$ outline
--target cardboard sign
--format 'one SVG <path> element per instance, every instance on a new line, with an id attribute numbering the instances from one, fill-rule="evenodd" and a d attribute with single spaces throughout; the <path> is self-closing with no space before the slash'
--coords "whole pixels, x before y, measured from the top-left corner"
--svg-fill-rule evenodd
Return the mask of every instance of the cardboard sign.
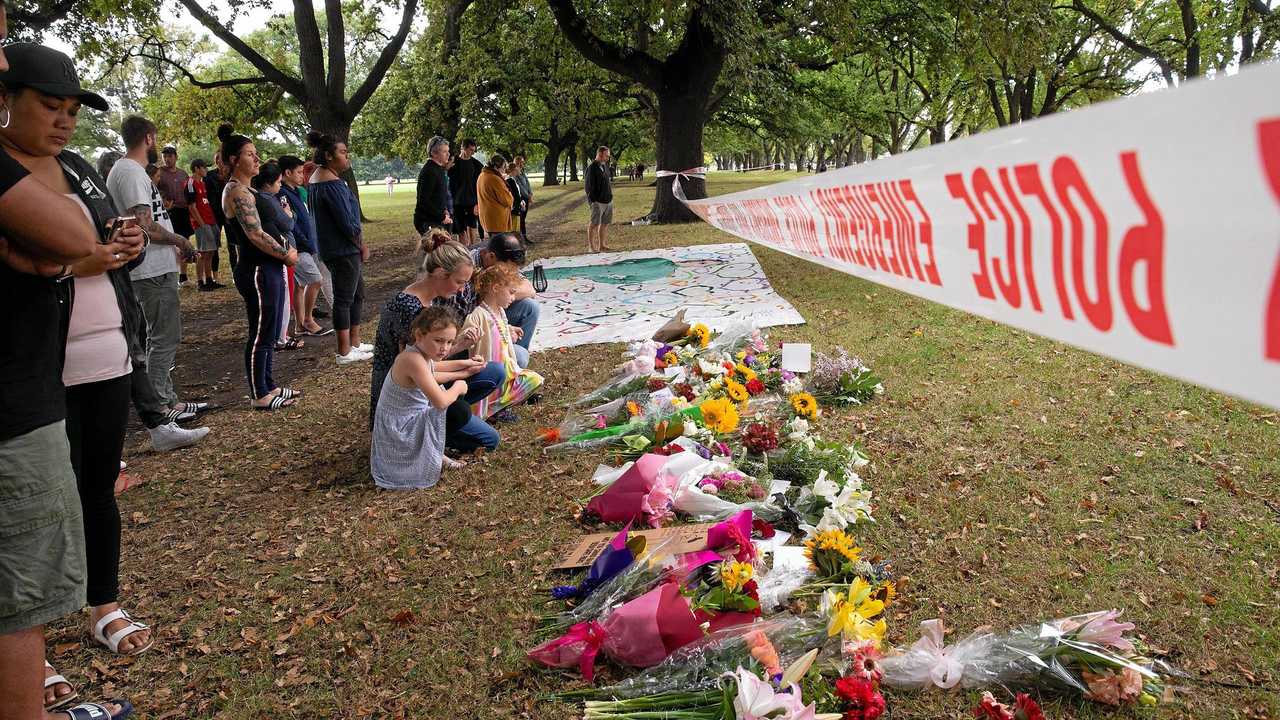
<path id="1" fill-rule="evenodd" d="M 707 531 L 717 523 L 704 523 L 663 528 L 631 531 L 630 535 L 641 535 L 646 538 L 648 550 L 652 550 L 667 541 L 672 541 L 663 549 L 670 553 L 679 553 L 690 552 L 702 549 L 705 544 Z M 563 570 L 587 567 L 598 557 L 618 531 L 587 535 L 579 539 L 552 569 Z"/>
<path id="2" fill-rule="evenodd" d="M 796 373 L 807 373 L 811 371 L 812 351 L 811 345 L 807 343 L 783 343 L 782 348 L 781 368 L 785 370 Z"/>

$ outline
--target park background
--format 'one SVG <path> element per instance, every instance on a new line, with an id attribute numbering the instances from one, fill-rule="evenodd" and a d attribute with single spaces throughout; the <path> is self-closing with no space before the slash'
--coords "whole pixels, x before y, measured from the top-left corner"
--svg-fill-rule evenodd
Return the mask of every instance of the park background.
<path id="1" fill-rule="evenodd" d="M 129 111 L 148 114 L 186 162 L 213 154 L 215 126 L 226 120 L 256 139 L 263 155 L 304 152 L 300 138 L 312 126 L 350 139 L 358 178 L 411 177 L 431 135 L 477 138 L 484 152 L 521 153 L 566 175 L 564 184 L 536 185 L 530 221 L 534 258 L 583 252 L 587 214 L 578 176 L 597 144 L 611 145 L 619 162 L 671 169 L 787 168 L 712 173 L 689 193 L 721 194 L 898 153 L 1118 97 L 1214 80 L 1276 57 L 1280 16 L 1263 0 L 1021 0 L 625 2 L 366 2 L 220 3 L 91 0 L 9 3 L 13 39 L 45 39 L 75 54 L 85 83 L 110 97 L 112 112 L 83 111 L 73 145 L 88 158 L 119 147 L 118 122 Z M 556 400 L 577 395 L 606 379 L 621 347 L 590 346 L 536 355 L 553 399 L 504 429 L 503 449 L 421 494 L 376 493 L 368 476 L 367 371 L 336 367 L 324 342 L 278 358 L 278 376 L 308 393 L 308 402 L 282 415 L 247 412 L 242 384 L 243 311 L 238 296 L 183 291 L 185 335 L 176 370 L 181 387 L 221 403 L 209 441 L 175 459 L 145 453 L 140 433 L 130 438 L 129 469 L 147 482 L 124 496 L 124 585 L 138 613 L 158 627 L 159 650 L 135 659 L 105 659 L 91 651 L 77 622 L 53 628 L 51 661 L 109 694 L 127 694 L 148 717 L 460 717 L 571 717 L 573 709 L 540 700 L 566 680 L 526 666 L 539 594 L 554 582 L 545 572 L 564 545 L 583 531 L 571 520 L 599 456 L 544 457 L 537 431 L 560 420 Z M 941 615 L 960 632 L 1121 606 L 1160 656 L 1198 678 L 1239 685 L 1238 689 L 1188 682 L 1179 704 L 1154 710 L 1155 717 L 1268 718 L 1280 713 L 1274 687 L 1280 680 L 1280 418 L 1277 413 L 903 295 L 766 249 L 755 250 L 769 278 L 810 324 L 774 330 L 771 338 L 849 347 L 886 379 L 887 395 L 873 405 L 839 411 L 824 423 L 838 438 L 861 442 L 875 461 L 867 479 L 884 511 L 859 543 L 893 561 L 906 581 L 890 619 L 890 642 L 909 643 L 919 620 Z M 371 312 L 413 277 L 412 184 L 388 194 L 377 182 L 360 188 L 373 257 L 367 276 Z M 651 172 L 644 181 L 618 180 L 616 217 L 669 221 L 613 228 L 610 245 L 629 250 L 727 241 L 730 237 L 690 219 Z M 891 694 L 892 718 L 965 717 L 973 694 Z M 1049 701 L 1051 718 L 1111 716 L 1101 706 Z"/>

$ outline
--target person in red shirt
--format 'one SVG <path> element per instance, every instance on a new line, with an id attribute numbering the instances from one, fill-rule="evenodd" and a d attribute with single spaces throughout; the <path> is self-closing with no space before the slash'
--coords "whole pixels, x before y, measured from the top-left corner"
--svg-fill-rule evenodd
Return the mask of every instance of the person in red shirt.
<path id="1" fill-rule="evenodd" d="M 213 257 L 217 254 L 220 243 L 221 228 L 217 225 L 204 181 L 208 171 L 208 163 L 202 159 L 194 159 L 190 165 L 191 173 L 186 182 L 184 194 L 188 205 L 190 222 L 196 237 L 198 254 L 197 269 L 200 291 L 216 290 L 226 286 L 217 281 L 213 268 Z"/>

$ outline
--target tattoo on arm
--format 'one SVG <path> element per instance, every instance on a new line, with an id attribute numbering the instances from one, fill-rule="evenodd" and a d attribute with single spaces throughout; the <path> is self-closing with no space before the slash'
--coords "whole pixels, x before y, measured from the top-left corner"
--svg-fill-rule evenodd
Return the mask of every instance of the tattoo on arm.
<path id="1" fill-rule="evenodd" d="M 261 221 L 256 209 L 254 199 L 248 191 L 238 188 L 232 197 L 233 213 L 247 237 L 256 247 L 269 254 L 276 256 L 286 256 L 287 251 L 280 242 L 262 229 Z"/>
<path id="2" fill-rule="evenodd" d="M 129 212 L 137 218 L 139 225 L 147 234 L 154 243 L 166 245 L 181 246 L 186 242 L 184 238 L 166 229 L 153 218 L 150 204 L 141 204 L 130 207 Z"/>

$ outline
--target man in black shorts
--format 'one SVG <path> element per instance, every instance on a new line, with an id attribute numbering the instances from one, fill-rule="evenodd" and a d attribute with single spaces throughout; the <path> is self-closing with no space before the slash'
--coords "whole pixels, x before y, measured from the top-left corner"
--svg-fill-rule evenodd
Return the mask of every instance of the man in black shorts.
<path id="1" fill-rule="evenodd" d="M 476 184 L 479 174 L 483 168 L 483 164 L 473 157 L 478 145 L 474 139 L 464 139 L 460 154 L 448 172 L 451 193 L 453 198 L 453 233 L 458 240 L 468 247 L 475 245 L 480 236 L 478 230 L 478 199 Z"/>

